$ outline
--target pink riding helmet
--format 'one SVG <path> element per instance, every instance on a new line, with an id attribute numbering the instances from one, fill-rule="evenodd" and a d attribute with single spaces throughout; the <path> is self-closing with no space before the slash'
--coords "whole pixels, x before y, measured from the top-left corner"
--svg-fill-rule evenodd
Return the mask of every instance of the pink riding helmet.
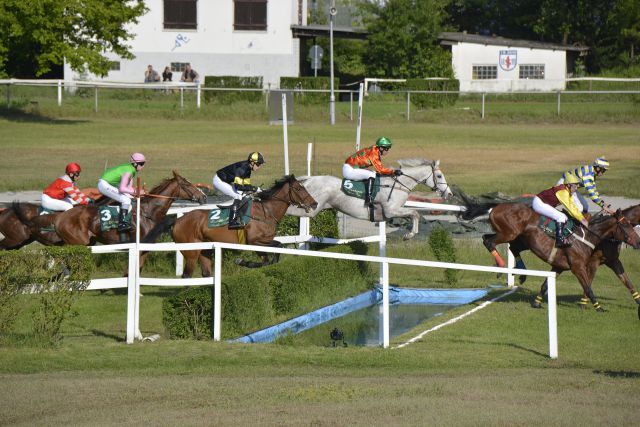
<path id="1" fill-rule="evenodd" d="M 145 156 L 141 153 L 134 153 L 131 155 L 130 162 L 133 163 L 141 163 L 146 162 L 146 160 Z"/>

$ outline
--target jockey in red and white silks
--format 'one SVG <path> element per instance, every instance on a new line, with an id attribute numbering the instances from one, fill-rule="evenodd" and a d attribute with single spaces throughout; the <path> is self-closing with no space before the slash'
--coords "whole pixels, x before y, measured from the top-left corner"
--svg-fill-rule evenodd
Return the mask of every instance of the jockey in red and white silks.
<path id="1" fill-rule="evenodd" d="M 75 183 L 81 172 L 81 166 L 74 162 L 67 165 L 65 169 L 65 175 L 58 178 L 46 188 L 41 196 L 41 204 L 43 208 L 53 211 L 65 211 L 70 209 L 77 205 L 84 205 L 88 204 L 89 200 L 87 196 L 79 190 Z"/>

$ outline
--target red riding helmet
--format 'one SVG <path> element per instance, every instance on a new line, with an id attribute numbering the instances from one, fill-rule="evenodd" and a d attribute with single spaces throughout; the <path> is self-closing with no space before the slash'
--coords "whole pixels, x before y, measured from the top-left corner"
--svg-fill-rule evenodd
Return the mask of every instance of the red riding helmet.
<path id="1" fill-rule="evenodd" d="M 66 174 L 76 173 L 80 173 L 81 172 L 81 168 L 79 164 L 74 162 L 73 162 L 71 163 L 70 163 L 66 166 L 65 171 Z"/>

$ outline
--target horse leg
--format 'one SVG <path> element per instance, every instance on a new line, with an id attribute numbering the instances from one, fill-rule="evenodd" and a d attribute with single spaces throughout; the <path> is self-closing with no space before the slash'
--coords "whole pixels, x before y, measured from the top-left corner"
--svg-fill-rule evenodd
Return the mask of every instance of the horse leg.
<path id="1" fill-rule="evenodd" d="M 193 274 L 200 252 L 200 250 L 191 250 L 187 251 L 181 251 L 183 255 L 184 259 L 184 268 L 182 278 L 191 278 Z"/>
<path id="2" fill-rule="evenodd" d="M 512 253 L 515 259 L 515 268 L 522 269 L 526 270 L 527 268 L 520 255 L 522 251 L 527 250 L 526 244 L 519 238 L 509 243 L 509 249 L 511 253 Z M 527 275 L 520 275 L 518 280 L 520 284 L 524 284 L 527 278 Z"/>
<path id="3" fill-rule="evenodd" d="M 498 237 L 496 233 L 492 234 L 486 234 L 482 236 L 483 243 L 488 251 L 489 251 L 494 258 L 498 267 L 505 267 L 506 263 L 497 251 L 496 246 L 496 242 Z"/>
<path id="4" fill-rule="evenodd" d="M 630 293 L 636 304 L 640 305 L 640 294 L 634 288 L 633 284 L 626 273 L 622 264 L 619 259 L 615 259 L 604 263 L 611 269 L 612 269 L 622 283 L 626 286 Z"/>
<path id="5" fill-rule="evenodd" d="M 211 257 L 213 251 L 209 250 L 203 250 L 200 254 L 198 258 L 200 263 L 202 277 L 211 277 L 212 273 L 212 262 Z"/>
<path id="6" fill-rule="evenodd" d="M 585 297 L 591 302 L 596 311 L 600 312 L 604 312 L 605 310 L 596 299 L 596 298 L 591 285 L 594 272 L 588 266 L 580 267 L 573 265 L 571 270 L 573 274 L 577 277 L 583 289 L 584 294 L 583 298 L 580 303 L 581 308 L 584 308 L 583 302 Z"/>
<path id="7" fill-rule="evenodd" d="M 548 287 L 547 279 L 545 279 L 542 285 L 538 294 L 535 298 L 531 303 L 532 308 L 542 308 L 542 303 L 543 303 L 547 293 Z M 562 271 L 554 269 L 552 269 L 557 275 L 558 277 L 562 272 Z"/>

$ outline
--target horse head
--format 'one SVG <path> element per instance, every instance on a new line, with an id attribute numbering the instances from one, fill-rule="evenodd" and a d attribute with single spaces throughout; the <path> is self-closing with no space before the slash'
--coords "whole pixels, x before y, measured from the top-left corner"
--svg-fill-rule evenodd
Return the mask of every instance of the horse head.
<path id="1" fill-rule="evenodd" d="M 257 194 L 261 200 L 274 199 L 284 201 L 288 204 L 301 208 L 308 212 L 316 208 L 317 204 L 316 200 L 311 196 L 303 185 L 296 179 L 294 175 L 288 175 L 275 182 L 273 187 Z"/>
<path id="2" fill-rule="evenodd" d="M 424 159 L 404 159 L 397 162 L 403 167 L 407 167 L 407 169 L 402 169 L 404 175 L 414 180 L 416 184 L 421 183 L 429 187 L 432 191 L 436 191 L 438 193 L 445 199 L 449 198 L 453 194 L 440 167 L 440 160 L 432 161 Z"/>
<path id="3" fill-rule="evenodd" d="M 616 227 L 612 237 L 615 239 L 621 241 L 631 246 L 635 249 L 640 249 L 640 240 L 638 235 L 635 231 L 633 224 L 623 215 L 621 209 L 618 209 L 614 215 L 616 219 Z"/>
<path id="4" fill-rule="evenodd" d="M 174 178 L 178 186 L 179 192 L 176 197 L 180 199 L 189 200 L 201 204 L 205 204 L 207 200 L 205 195 L 202 191 L 185 178 L 180 175 L 174 170 L 173 172 Z"/>
<path id="5" fill-rule="evenodd" d="M 623 210 L 623 214 L 629 221 L 632 225 L 636 226 L 640 224 L 640 204 L 638 205 L 632 206 L 628 208 Z"/>

